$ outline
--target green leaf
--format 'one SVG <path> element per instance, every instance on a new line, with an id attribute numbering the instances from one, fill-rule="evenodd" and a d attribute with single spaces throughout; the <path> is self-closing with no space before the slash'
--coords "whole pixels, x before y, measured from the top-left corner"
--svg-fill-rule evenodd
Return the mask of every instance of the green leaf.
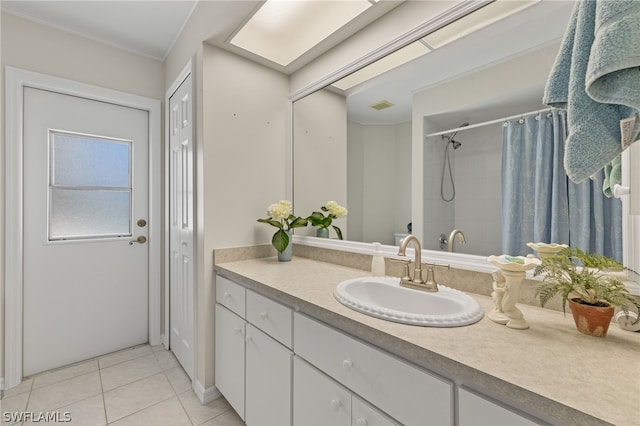
<path id="1" fill-rule="evenodd" d="M 320 212 L 315 211 L 306 219 L 313 225 L 311 226 L 327 227 L 331 225 L 331 221 L 332 221 L 330 217 L 326 217 Z"/>
<path id="2" fill-rule="evenodd" d="M 332 226 L 335 231 L 337 235 L 340 240 L 343 240 L 343 236 L 341 230 L 336 226 L 334 225 Z"/>
<path id="3" fill-rule="evenodd" d="M 288 233 L 281 229 L 280 228 L 273 236 L 272 240 L 272 244 L 276 249 L 280 253 L 284 251 L 289 243 L 289 237 Z"/>
<path id="4" fill-rule="evenodd" d="M 283 227 L 282 223 L 279 221 L 272 219 L 268 218 L 270 219 L 257 219 L 258 222 L 263 223 L 269 224 L 280 229 L 284 228 Z"/>
<path id="5" fill-rule="evenodd" d="M 308 222 L 307 218 L 297 217 L 290 223 L 289 227 L 291 228 L 306 227 Z"/>

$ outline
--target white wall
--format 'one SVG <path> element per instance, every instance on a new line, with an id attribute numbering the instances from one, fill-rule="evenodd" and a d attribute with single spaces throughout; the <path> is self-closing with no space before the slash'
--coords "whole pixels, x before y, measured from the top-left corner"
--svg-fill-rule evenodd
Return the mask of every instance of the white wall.
<path id="1" fill-rule="evenodd" d="M 411 182 L 411 122 L 394 125 L 364 125 L 348 121 L 349 147 L 348 167 L 349 171 L 348 196 L 348 205 L 351 210 L 348 219 L 349 226 L 358 230 L 349 236 L 350 240 L 370 242 L 378 241 L 384 244 L 394 245 L 394 232 L 406 232 L 406 226 L 411 220 L 410 210 L 411 206 L 410 196 Z"/>
<path id="2" fill-rule="evenodd" d="M 362 219 L 364 214 L 364 199 L 363 195 L 364 181 L 364 148 L 363 125 L 349 121 L 347 127 L 347 136 L 348 140 L 347 149 L 347 206 L 349 210 L 347 221 L 349 232 L 348 239 L 356 241 L 364 241 L 364 224 Z"/>
<path id="3" fill-rule="evenodd" d="M 351 210 L 351 206 L 347 204 L 347 114 L 345 97 L 326 90 L 321 90 L 296 102 L 293 107 L 294 120 L 295 124 L 294 128 L 293 165 L 294 194 L 293 198 L 295 214 L 305 217 L 320 209 L 327 201 L 333 200 Z M 339 218 L 332 223 L 340 228 L 345 238 L 352 239 L 347 219 Z M 315 235 L 315 227 L 297 228 L 296 235 Z M 330 228 L 330 238 L 336 238 L 335 232 Z M 354 212 L 350 212 L 347 218 Z"/>
<path id="4" fill-rule="evenodd" d="M 4 74 L 5 66 L 10 66 L 116 90 L 161 100 L 164 92 L 164 70 L 161 62 L 36 23 L 3 12 L 0 17 L 1 21 L 1 49 L 2 54 L 0 59 L 2 87 L 5 81 Z M 0 222 L 4 224 L 4 149 L 0 161 L 0 192 L 3 206 L 0 210 Z M 0 317 L 0 376 L 4 376 L 4 313 Z M 4 306 L 4 265 L 1 266 L 0 274 L 3 278 L 0 288 L 0 305 Z M 2 123 L 0 137 L 3 141 L 3 146 L 10 141 L 4 141 L 4 114 L 2 114 Z M 2 249 L 0 253 L 4 261 L 4 249 L 14 249 L 4 247 L 4 236 L 2 236 Z M 4 96 L 1 97 L 4 111 Z"/>
<path id="5" fill-rule="evenodd" d="M 502 124 L 498 123 L 493 125 L 459 132 L 454 138 L 463 144 L 458 150 L 449 150 L 455 157 L 454 177 L 456 185 L 455 212 L 454 226 L 464 232 L 466 239 L 466 243 L 464 247 L 459 246 L 456 238 L 454 249 L 461 252 L 482 255 L 498 255 L 502 253 L 502 243 L 501 239 L 502 231 L 501 208 L 502 204 L 501 175 L 502 149 Z M 451 228 L 444 233 L 448 236 Z"/>

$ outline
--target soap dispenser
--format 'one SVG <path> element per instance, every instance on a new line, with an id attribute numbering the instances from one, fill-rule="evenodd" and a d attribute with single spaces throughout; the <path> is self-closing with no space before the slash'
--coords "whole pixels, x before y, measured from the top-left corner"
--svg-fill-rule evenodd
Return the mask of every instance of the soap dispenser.
<path id="1" fill-rule="evenodd" d="M 375 248 L 374 254 L 372 258 L 371 268 L 371 272 L 373 276 L 385 276 L 385 262 L 384 257 L 381 250 L 381 243 L 375 241 L 373 244 Z"/>

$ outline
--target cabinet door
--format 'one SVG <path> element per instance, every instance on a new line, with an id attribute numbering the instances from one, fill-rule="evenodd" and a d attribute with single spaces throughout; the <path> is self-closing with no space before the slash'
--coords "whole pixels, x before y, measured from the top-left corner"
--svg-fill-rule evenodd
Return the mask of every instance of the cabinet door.
<path id="1" fill-rule="evenodd" d="M 323 426 L 330 425 L 334 426 L 351 425 L 351 393 L 300 358 L 294 356 L 294 385 L 293 408 L 293 424 L 297 426 Z"/>
<path id="2" fill-rule="evenodd" d="M 354 395 L 352 397 L 352 426 L 398 426 L 400 425 L 367 403 Z"/>
<path id="3" fill-rule="evenodd" d="M 246 335 L 246 402 L 245 406 L 246 414 L 245 420 L 247 425 L 265 425 L 283 426 L 291 424 L 291 392 L 292 352 L 251 324 L 247 324 Z"/>
<path id="4" fill-rule="evenodd" d="M 537 423 L 476 394 L 462 388 L 458 390 L 459 400 L 459 425 L 463 426 L 467 425 L 472 426 L 531 426 L 544 423 Z"/>
<path id="5" fill-rule="evenodd" d="M 245 416 L 245 342 L 244 336 L 245 332 L 245 321 L 221 305 L 216 303 L 215 322 L 215 385 L 243 420 Z"/>

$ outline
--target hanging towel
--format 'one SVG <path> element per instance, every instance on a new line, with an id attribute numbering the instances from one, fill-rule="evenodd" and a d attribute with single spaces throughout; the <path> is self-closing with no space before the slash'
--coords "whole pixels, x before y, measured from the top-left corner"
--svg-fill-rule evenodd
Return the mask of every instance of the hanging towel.
<path id="1" fill-rule="evenodd" d="M 609 198 L 613 197 L 613 187 L 617 184 L 621 184 L 621 157 L 619 154 L 614 160 L 605 166 L 604 170 L 603 191 L 604 195 Z"/>
<path id="2" fill-rule="evenodd" d="M 545 89 L 544 103 L 550 106 L 566 109 L 569 135 L 566 142 L 564 163 L 568 176 L 575 182 L 581 182 L 615 159 L 623 149 L 638 138 L 640 131 L 640 0 L 583 0 L 576 2 L 570 21 Z M 621 120 L 627 120 L 627 130 L 623 133 L 621 129 Z"/>

